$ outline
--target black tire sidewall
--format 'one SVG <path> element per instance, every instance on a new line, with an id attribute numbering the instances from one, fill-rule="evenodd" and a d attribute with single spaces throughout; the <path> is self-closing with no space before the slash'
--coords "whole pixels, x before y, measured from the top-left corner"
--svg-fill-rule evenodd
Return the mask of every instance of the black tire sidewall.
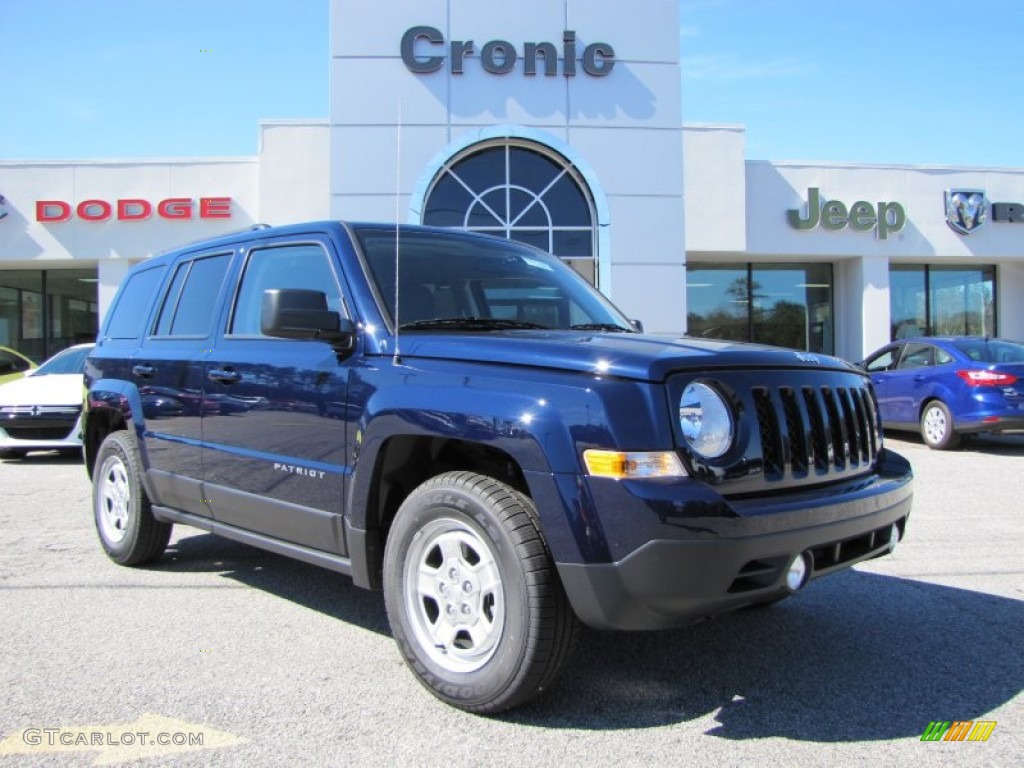
<path id="1" fill-rule="evenodd" d="M 414 491 L 406 501 L 395 520 L 385 552 L 384 583 L 386 606 L 394 637 L 405 657 L 422 683 L 437 696 L 459 707 L 488 709 L 488 703 L 501 698 L 521 673 L 526 655 L 530 618 L 527 586 L 516 545 L 501 522 L 481 499 L 467 490 L 448 485 Z M 501 573 L 505 607 L 504 627 L 494 655 L 480 669 L 467 673 L 459 673 L 441 668 L 421 650 L 405 606 L 403 576 L 411 543 L 416 533 L 432 520 L 449 517 L 468 525 L 491 548 Z"/>

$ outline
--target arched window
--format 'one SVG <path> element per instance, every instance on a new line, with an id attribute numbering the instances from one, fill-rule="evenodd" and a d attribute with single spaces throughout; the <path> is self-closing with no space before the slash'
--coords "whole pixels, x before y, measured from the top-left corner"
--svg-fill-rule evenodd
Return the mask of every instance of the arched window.
<path id="1" fill-rule="evenodd" d="M 591 195 L 579 171 L 563 157 L 547 148 L 531 142 L 512 139 L 474 145 L 452 157 L 439 171 L 428 191 L 422 219 L 424 224 L 465 229 L 495 235 L 529 244 L 560 257 L 593 284 L 597 284 L 595 213 Z"/>

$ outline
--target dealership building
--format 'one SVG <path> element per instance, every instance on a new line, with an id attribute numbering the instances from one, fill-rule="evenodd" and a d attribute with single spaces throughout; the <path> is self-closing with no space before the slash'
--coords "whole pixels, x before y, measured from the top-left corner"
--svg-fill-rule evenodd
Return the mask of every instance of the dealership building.
<path id="1" fill-rule="evenodd" d="M 472 229 L 526 242 L 558 255 L 652 333 L 757 341 L 857 359 L 891 339 L 924 333 L 1024 336 L 1024 169 L 777 162 L 746 159 L 744 126 L 685 123 L 685 93 L 681 89 L 679 0 L 590 1 L 388 0 L 367 5 L 331 0 L 330 109 L 327 119 L 262 121 L 258 152 L 252 157 L 24 161 L 0 159 L 0 342 L 39 360 L 80 339 L 91 338 L 121 278 L 132 264 L 174 246 L 261 223 L 280 224 L 327 218 L 418 223 Z"/>

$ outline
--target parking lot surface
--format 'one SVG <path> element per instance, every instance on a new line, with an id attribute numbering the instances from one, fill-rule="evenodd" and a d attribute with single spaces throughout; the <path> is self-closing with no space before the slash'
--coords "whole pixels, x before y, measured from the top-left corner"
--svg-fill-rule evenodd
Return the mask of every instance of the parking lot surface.
<path id="1" fill-rule="evenodd" d="M 548 693 L 527 707 L 496 719 L 470 715 L 441 704 L 419 686 L 402 662 L 389 634 L 382 596 L 354 588 L 347 578 L 190 529 L 177 528 L 164 559 L 142 570 L 117 567 L 104 556 L 93 531 L 89 483 L 81 463 L 43 454 L 0 464 L 0 753 L 0 765 L 355 766 L 715 765 L 719 766 L 950 765 L 1024 765 L 1024 513 L 1020 500 L 1024 438 L 981 438 L 954 452 L 932 452 L 917 441 L 889 436 L 886 443 L 911 459 L 915 469 L 915 502 L 906 540 L 893 555 L 813 583 L 801 594 L 772 608 L 739 612 L 684 629 L 651 633 L 585 633 L 564 675 Z M 931 721 L 995 721 L 987 741 L 931 742 L 920 740 Z"/>

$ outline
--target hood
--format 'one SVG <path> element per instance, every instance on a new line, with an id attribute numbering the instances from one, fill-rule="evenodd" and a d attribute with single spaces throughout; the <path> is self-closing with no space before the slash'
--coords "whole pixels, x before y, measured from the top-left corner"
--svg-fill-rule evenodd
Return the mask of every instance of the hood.
<path id="1" fill-rule="evenodd" d="M 484 333 L 430 332 L 407 331 L 399 337 L 402 358 L 428 358 L 500 364 L 581 372 L 644 381 L 663 381 L 673 372 L 697 368 L 703 370 L 753 368 L 835 370 L 863 372 L 852 365 L 831 356 L 738 342 L 684 338 L 667 339 L 650 335 L 622 333 L 594 333 L 563 331 L 508 331 Z"/>
<path id="2" fill-rule="evenodd" d="M 0 405 L 69 405 L 82 403 L 84 394 L 84 380 L 82 374 L 52 374 L 43 376 L 30 375 L 18 380 L 0 385 Z"/>

